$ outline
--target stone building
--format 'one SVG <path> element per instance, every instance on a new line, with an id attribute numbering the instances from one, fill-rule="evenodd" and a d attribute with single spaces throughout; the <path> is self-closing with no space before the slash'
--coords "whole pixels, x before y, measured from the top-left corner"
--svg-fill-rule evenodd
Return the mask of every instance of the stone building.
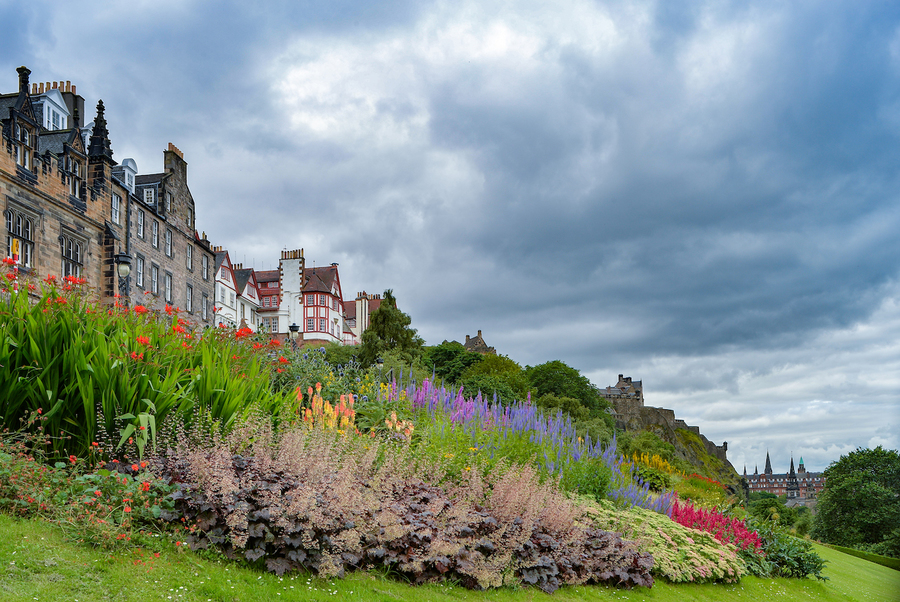
<path id="1" fill-rule="evenodd" d="M 489 347 L 485 342 L 482 336 L 482 331 L 479 329 L 473 338 L 466 334 L 464 348 L 468 351 L 479 353 L 483 355 L 496 355 L 496 351 L 494 347 Z"/>
<path id="2" fill-rule="evenodd" d="M 199 240 L 194 229 L 194 203 L 187 186 L 186 164 L 180 152 L 172 146 L 164 153 L 165 173 L 138 177 L 135 163 L 128 159 L 118 166 L 113 156 L 102 100 L 98 102 L 96 117 L 89 131 L 80 126 L 84 100 L 70 83 L 29 85 L 30 70 L 19 67 L 19 92 L 0 95 L 0 123 L 2 127 L 2 151 L 0 155 L 0 202 L 5 218 L 4 254 L 9 257 L 17 247 L 22 277 L 72 276 L 86 279 L 97 299 L 110 304 L 118 294 L 128 303 L 152 306 L 168 302 L 183 308 L 194 322 L 209 324 L 208 307 L 197 302 L 212 294 L 212 274 L 203 274 L 202 266 L 212 260 L 208 241 Z M 130 266 L 132 272 L 125 279 L 117 276 L 117 262 Z"/>
<path id="3" fill-rule="evenodd" d="M 802 456 L 796 471 L 791 457 L 789 472 L 785 473 L 773 473 L 770 458 L 767 451 L 764 471 L 760 474 L 756 466 L 753 475 L 748 475 L 745 465 L 743 476 L 749 487 L 749 492 L 764 492 L 788 497 L 788 505 L 810 505 L 809 502 L 816 499 L 824 486 L 826 479 L 823 472 L 810 472 L 806 470 Z"/>

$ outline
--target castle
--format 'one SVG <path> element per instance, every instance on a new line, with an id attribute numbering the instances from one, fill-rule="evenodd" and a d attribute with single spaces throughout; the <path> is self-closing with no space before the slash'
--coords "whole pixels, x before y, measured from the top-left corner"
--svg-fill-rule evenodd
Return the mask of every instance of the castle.
<path id="1" fill-rule="evenodd" d="M 619 373 L 617 385 L 600 389 L 600 395 L 609 401 L 612 406 L 616 427 L 620 429 L 633 431 L 646 430 L 657 431 L 665 441 L 674 441 L 676 437 L 675 430 L 684 429 L 698 435 L 707 453 L 727 464 L 727 442 L 717 446 L 700 433 L 699 427 L 688 425 L 685 421 L 676 418 L 673 410 L 662 408 L 645 406 L 641 381 L 636 381 Z"/>

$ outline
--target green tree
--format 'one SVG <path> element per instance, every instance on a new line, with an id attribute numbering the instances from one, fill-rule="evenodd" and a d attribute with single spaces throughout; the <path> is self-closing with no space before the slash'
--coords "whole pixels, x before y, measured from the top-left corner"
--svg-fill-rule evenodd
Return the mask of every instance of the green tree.
<path id="1" fill-rule="evenodd" d="M 558 360 L 554 360 L 534 367 L 526 367 L 525 371 L 528 382 L 534 392 L 539 396 L 550 394 L 559 397 L 566 397 L 578 399 L 594 416 L 599 416 L 608 406 L 608 402 L 600 396 L 599 391 L 592 383 L 577 370 Z"/>
<path id="2" fill-rule="evenodd" d="M 491 395 L 495 392 L 501 397 L 504 403 L 511 403 L 517 400 L 523 400 L 527 392 L 528 384 L 520 365 L 506 356 L 500 355 L 484 355 L 481 361 L 472 364 L 464 371 L 461 377 L 461 383 L 468 394 L 474 395 L 479 391 L 486 395 Z"/>
<path id="3" fill-rule="evenodd" d="M 892 532 L 900 525 L 900 454 L 895 450 L 886 450 L 879 446 L 874 449 L 859 448 L 835 461 L 825 471 L 825 486 L 819 497 L 812 536 L 831 544 L 872 549 L 877 545 L 879 553 L 890 550 L 894 536 Z"/>
<path id="4" fill-rule="evenodd" d="M 364 331 L 359 352 L 359 361 L 364 366 L 370 366 L 375 363 L 377 358 L 387 351 L 394 350 L 398 351 L 405 362 L 412 363 L 421 356 L 424 342 L 417 334 L 417 330 L 410 327 L 411 319 L 409 315 L 399 310 L 392 290 L 388 289 L 384 292 L 381 304 L 370 316 L 369 327 Z"/>
<path id="5" fill-rule="evenodd" d="M 424 365 L 431 367 L 435 376 L 444 380 L 448 384 L 455 384 L 460 381 L 463 373 L 472 365 L 482 361 L 483 357 L 480 353 L 467 351 L 461 343 L 454 341 L 445 341 L 439 345 L 426 348 L 424 356 Z"/>

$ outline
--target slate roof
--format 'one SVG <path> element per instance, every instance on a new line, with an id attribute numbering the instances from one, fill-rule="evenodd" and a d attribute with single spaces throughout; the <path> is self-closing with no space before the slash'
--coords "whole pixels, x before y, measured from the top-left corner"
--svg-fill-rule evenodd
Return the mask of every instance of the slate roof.
<path id="1" fill-rule="evenodd" d="M 263 271 L 256 271 L 256 275 L 257 283 L 260 284 L 264 282 L 278 282 L 280 279 L 280 270 L 265 270 Z"/>
<path id="2" fill-rule="evenodd" d="M 245 268 L 241 269 L 233 270 L 235 278 L 236 291 L 242 292 L 245 288 L 251 277 L 253 273 L 253 268 Z"/>
<path id="3" fill-rule="evenodd" d="M 305 269 L 306 281 L 304 284 L 304 292 L 316 292 L 331 293 L 337 274 L 337 268 L 334 266 L 320 267 L 309 268 Z"/>
<path id="4" fill-rule="evenodd" d="M 38 149 L 39 154 L 43 154 L 48 151 L 53 154 L 60 155 L 64 153 L 64 145 L 70 141 L 73 134 L 73 130 L 56 130 L 49 133 L 44 133 L 39 136 Z"/>
<path id="5" fill-rule="evenodd" d="M 215 253 L 214 274 L 217 274 L 227 254 L 227 251 L 219 251 Z"/>

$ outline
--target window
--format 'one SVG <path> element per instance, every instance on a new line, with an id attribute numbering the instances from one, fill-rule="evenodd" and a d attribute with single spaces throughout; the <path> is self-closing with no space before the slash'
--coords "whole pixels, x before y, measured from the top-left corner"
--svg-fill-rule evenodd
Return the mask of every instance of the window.
<path id="1" fill-rule="evenodd" d="M 159 268 L 153 264 L 151 267 L 151 291 L 154 295 L 159 293 L 158 280 Z"/>
<path id="2" fill-rule="evenodd" d="M 243 303 L 241 304 L 240 305 L 240 316 L 242 319 L 245 318 L 245 311 L 246 307 Z"/>
<path id="3" fill-rule="evenodd" d="M 5 214 L 6 218 L 7 238 L 7 249 L 9 257 L 13 255 L 14 247 L 18 247 L 19 265 L 26 267 L 31 267 L 34 251 L 34 243 L 33 239 L 34 227 L 34 222 L 32 218 L 17 211 L 11 210 L 7 210 Z"/>
<path id="4" fill-rule="evenodd" d="M 166 201 L 165 208 L 166 212 L 170 212 L 171 210 L 172 195 L 168 192 L 166 192 L 166 198 L 165 196 Z"/>
<path id="5" fill-rule="evenodd" d="M 327 298 L 325 295 L 321 294 L 319 296 L 319 305 L 322 306 L 327 306 Z"/>
<path id="6" fill-rule="evenodd" d="M 313 294 L 309 295 L 307 295 L 306 300 L 306 305 L 309 306 L 314 306 L 316 303 L 316 296 Z"/>
<path id="7" fill-rule="evenodd" d="M 64 277 L 68 276 L 81 277 L 82 269 L 82 243 L 79 241 L 67 235 L 60 236 L 62 259 L 62 273 Z"/>
<path id="8" fill-rule="evenodd" d="M 189 228 L 193 228 L 193 213 L 191 208 L 188 208 L 187 211 L 186 221 Z"/>
<path id="9" fill-rule="evenodd" d="M 151 243 L 154 248 L 159 248 L 159 222 L 156 220 L 154 220 L 152 226 Z"/>
<path id="10" fill-rule="evenodd" d="M 137 219 L 137 234 L 142 240 L 144 237 L 144 230 L 145 212 L 142 210 L 138 210 Z"/>
<path id="11" fill-rule="evenodd" d="M 172 239 L 173 235 L 171 229 L 166 229 L 164 237 L 165 245 L 165 252 L 166 256 L 171 257 L 173 256 Z"/>
<path id="12" fill-rule="evenodd" d="M 120 218 L 121 198 L 118 194 L 114 193 L 112 194 L 111 209 L 111 219 L 114 224 L 120 224 Z"/>
<path id="13" fill-rule="evenodd" d="M 69 165 L 69 191 L 71 196 L 78 198 L 80 198 L 82 187 L 82 168 L 81 163 L 74 159 L 66 157 Z"/>
<path id="14" fill-rule="evenodd" d="M 201 258 L 201 265 L 202 277 L 204 280 L 208 280 L 209 274 L 209 260 L 208 256 L 204 254 Z"/>
<path id="15" fill-rule="evenodd" d="M 152 206 L 154 203 L 154 190 L 151 188 L 144 188 L 143 195 L 145 204 Z"/>
<path id="16" fill-rule="evenodd" d="M 222 269 L 222 280 L 226 282 L 230 281 L 230 279 L 229 274 L 227 269 L 223 264 Z"/>
<path id="17" fill-rule="evenodd" d="M 319 322 L 319 329 L 322 333 L 327 331 L 326 319 L 320 317 Z"/>
<path id="18" fill-rule="evenodd" d="M 234 307 L 235 305 L 235 294 L 236 293 L 232 292 L 230 294 L 230 306 Z"/>
<path id="19" fill-rule="evenodd" d="M 336 311 L 337 311 L 338 307 L 338 303 L 337 298 L 333 298 L 332 301 L 332 309 Z"/>
<path id="20" fill-rule="evenodd" d="M 60 114 L 55 111 L 51 111 L 52 115 L 51 121 L 53 130 L 57 130 L 60 129 Z"/>
<path id="21" fill-rule="evenodd" d="M 141 256 L 136 257 L 135 268 L 136 285 L 143 288 L 144 284 L 144 260 Z"/>
<path id="22" fill-rule="evenodd" d="M 218 295 L 219 301 L 220 303 L 224 303 L 225 299 L 225 290 L 223 286 L 219 285 L 218 288 Z"/>
<path id="23" fill-rule="evenodd" d="M 185 307 L 187 312 L 192 313 L 193 311 L 193 289 L 191 285 L 187 285 L 186 290 Z"/>
<path id="24" fill-rule="evenodd" d="M 271 305 L 270 297 L 268 296 L 264 297 L 263 298 L 263 306 L 266 307 L 270 307 Z"/>
<path id="25" fill-rule="evenodd" d="M 307 329 L 306 327 L 307 332 L 311 332 L 315 330 L 315 319 L 313 318 L 307 318 Z"/>
<path id="26" fill-rule="evenodd" d="M 192 245 L 188 244 L 186 250 L 186 266 L 188 270 L 192 271 L 193 267 L 192 263 L 193 249 Z"/>
<path id="27" fill-rule="evenodd" d="M 202 302 L 201 311 L 203 320 L 208 320 L 208 306 L 209 302 L 207 294 L 203 294 L 202 298 Z"/>
<path id="28" fill-rule="evenodd" d="M 172 274 L 167 272 L 164 279 L 165 293 L 165 299 L 167 303 L 171 303 L 172 299 Z"/>
<path id="29" fill-rule="evenodd" d="M 32 142 L 33 138 L 27 128 L 16 124 L 15 131 L 16 135 L 15 156 L 17 164 L 27 169 L 31 167 Z"/>
<path id="30" fill-rule="evenodd" d="M 278 319 L 277 317 L 273 317 L 272 319 L 271 317 L 271 332 L 276 333 L 278 332 L 279 328 L 278 323 Z"/>

